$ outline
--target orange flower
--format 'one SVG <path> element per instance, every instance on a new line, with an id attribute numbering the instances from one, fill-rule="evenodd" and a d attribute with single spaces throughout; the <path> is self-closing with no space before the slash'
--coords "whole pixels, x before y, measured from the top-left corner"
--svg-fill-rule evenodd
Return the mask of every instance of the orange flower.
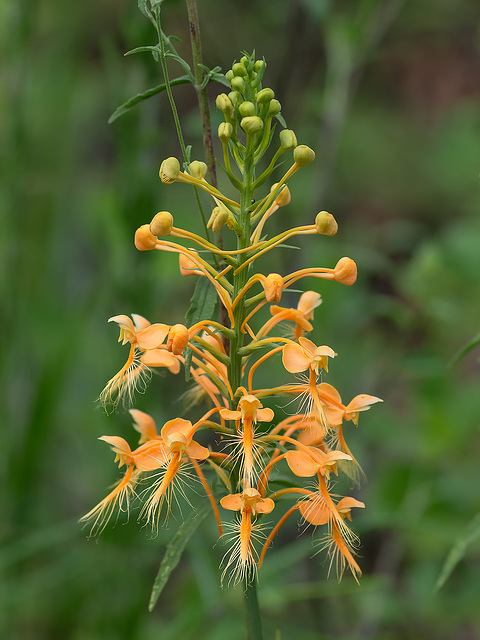
<path id="1" fill-rule="evenodd" d="M 319 474 L 328 478 L 331 472 L 337 474 L 337 462 L 340 460 L 351 460 L 351 456 L 341 451 L 330 451 L 327 453 L 315 447 L 309 446 L 300 449 L 288 451 L 285 456 L 287 462 L 292 472 L 299 477 L 310 477 Z"/>
<path id="2" fill-rule="evenodd" d="M 155 484 L 151 494 L 142 512 L 146 516 L 146 520 L 155 528 L 157 517 L 167 493 L 171 488 L 172 484 L 178 473 L 181 465 L 190 459 L 197 460 L 205 460 L 209 455 L 209 450 L 192 439 L 198 425 L 194 425 L 189 421 L 178 417 L 165 423 L 161 431 L 161 440 L 157 445 L 154 456 L 149 450 L 146 461 L 142 460 L 143 464 L 142 470 L 163 469 L 160 478 Z M 148 466 L 150 460 L 157 465 L 150 468 Z M 137 466 L 142 463 L 136 458 Z M 169 503 L 169 496 L 166 497 Z"/>
<path id="3" fill-rule="evenodd" d="M 120 468 L 125 464 L 127 468 L 123 478 L 116 484 L 111 492 L 98 504 L 80 519 L 81 522 L 90 523 L 92 525 L 90 534 L 101 533 L 105 527 L 117 506 L 119 510 L 129 512 L 129 508 L 130 498 L 138 477 L 134 474 L 135 464 L 132 452 L 128 444 L 123 438 L 115 436 L 102 436 L 99 440 L 103 440 L 109 444 L 116 455 L 115 462 L 118 462 Z"/>
<path id="4" fill-rule="evenodd" d="M 329 347 L 325 345 L 317 347 L 314 343 L 305 338 L 299 338 L 298 343 L 290 343 L 286 344 L 283 350 L 283 362 L 285 369 L 291 373 L 298 373 L 309 370 L 317 374 L 323 368 L 328 373 L 328 357 L 335 357 L 337 354 Z"/>
<path id="5" fill-rule="evenodd" d="M 246 393 L 244 388 L 245 395 L 240 400 L 238 404 L 238 410 L 234 411 L 227 409 L 222 409 L 220 412 L 221 417 L 226 420 L 235 420 L 237 425 L 241 445 L 240 454 L 242 456 L 243 478 L 244 487 L 251 487 L 253 483 L 256 473 L 254 468 L 256 443 L 254 426 L 258 421 L 263 422 L 268 422 L 272 420 L 274 416 L 274 412 L 269 408 L 263 408 L 259 399 L 252 395 Z M 239 429 L 240 422 L 242 422 L 242 430 Z"/>
<path id="6" fill-rule="evenodd" d="M 228 569 L 233 566 L 231 580 L 236 584 L 244 579 L 251 580 L 256 571 L 256 558 L 252 540 L 252 537 L 257 537 L 259 533 L 259 526 L 252 524 L 252 518 L 259 514 L 269 514 L 276 504 L 269 498 L 262 498 L 261 494 L 254 488 L 246 488 L 242 493 L 230 494 L 222 498 L 220 503 L 224 509 L 241 512 L 241 519 L 234 524 L 234 544 L 222 575 L 222 582 Z"/>
<path id="7" fill-rule="evenodd" d="M 285 320 L 291 321 L 295 322 L 295 340 L 298 340 L 302 335 L 304 331 L 309 332 L 314 328 L 310 322 L 313 318 L 314 309 L 318 307 L 322 302 L 321 295 L 313 291 L 307 291 L 302 294 L 296 309 L 290 308 L 286 308 L 271 304 L 270 311 L 273 317 L 264 326 L 257 335 L 257 339 L 268 334 L 275 325 Z"/>
<path id="8" fill-rule="evenodd" d="M 340 581 L 347 564 L 357 582 L 362 573 L 360 568 L 354 558 L 355 550 L 359 543 L 357 536 L 341 520 L 351 519 L 351 511 L 352 507 L 365 508 L 364 503 L 350 497 L 346 497 L 337 502 L 335 515 L 321 497 L 313 493 L 308 499 L 300 502 L 299 509 L 306 521 L 315 526 L 329 524 L 329 531 L 320 543 L 317 553 L 326 549 L 331 558 L 329 572 L 335 561 L 338 577 Z"/>
<path id="9" fill-rule="evenodd" d="M 123 344 L 130 343 L 130 349 L 127 361 L 117 374 L 109 381 L 100 395 L 100 400 L 104 405 L 109 404 L 116 406 L 120 400 L 125 397 L 131 401 L 133 395 L 136 389 L 143 386 L 148 378 L 150 372 L 149 367 L 168 367 L 173 373 L 178 373 L 180 366 L 174 355 L 163 349 L 159 349 L 166 337 L 169 331 L 168 325 L 162 324 L 152 324 L 140 315 L 132 314 L 133 322 L 127 315 L 120 315 L 110 318 L 108 322 L 116 322 L 120 328 L 119 342 Z"/>

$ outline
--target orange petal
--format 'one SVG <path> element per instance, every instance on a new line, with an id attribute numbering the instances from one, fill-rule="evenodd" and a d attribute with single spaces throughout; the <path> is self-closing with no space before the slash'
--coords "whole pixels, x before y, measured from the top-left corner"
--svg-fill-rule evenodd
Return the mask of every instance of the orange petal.
<path id="1" fill-rule="evenodd" d="M 305 291 L 301 296 L 297 308 L 304 316 L 307 321 L 313 318 L 313 312 L 315 308 L 322 304 L 322 298 L 320 294 L 316 292 L 312 291 Z"/>
<path id="2" fill-rule="evenodd" d="M 341 397 L 339 393 L 336 388 L 331 385 L 327 383 L 320 383 L 317 388 L 321 396 L 322 401 L 328 405 L 329 397 L 330 396 L 334 402 L 341 404 Z M 335 407 L 338 407 L 338 405 L 334 404 Z"/>
<path id="3" fill-rule="evenodd" d="M 274 413 L 272 409 L 268 408 L 262 408 L 257 410 L 256 415 L 256 420 L 262 422 L 269 422 L 273 420 L 275 414 Z"/>
<path id="4" fill-rule="evenodd" d="M 149 415 L 141 411 L 134 409 L 130 409 L 129 411 L 135 421 L 133 427 L 141 434 L 140 443 L 146 442 L 149 440 L 154 440 L 157 436 L 156 427 L 154 419 Z"/>
<path id="5" fill-rule="evenodd" d="M 157 323 L 147 327 L 136 334 L 137 342 L 141 349 L 148 350 L 159 347 L 163 342 L 169 331 L 169 325 Z"/>
<path id="6" fill-rule="evenodd" d="M 191 442 L 195 429 L 190 421 L 180 418 L 176 418 L 166 422 L 163 427 L 161 431 L 161 435 L 163 439 L 168 439 L 171 434 L 175 433 L 179 433 L 183 435 L 187 439 L 187 444 Z"/>
<path id="7" fill-rule="evenodd" d="M 315 526 L 326 524 L 329 522 L 331 516 L 329 511 L 320 499 L 310 498 L 310 499 L 300 502 L 299 509 L 302 515 L 306 521 Z"/>
<path id="8" fill-rule="evenodd" d="M 103 436 L 99 438 L 99 439 L 108 443 L 111 447 L 114 452 L 119 454 L 126 455 L 131 455 L 131 449 L 128 443 L 124 438 L 117 436 Z"/>
<path id="9" fill-rule="evenodd" d="M 275 506 L 275 504 L 273 500 L 269 498 L 261 498 L 256 501 L 255 508 L 255 513 L 267 514 L 271 512 Z"/>
<path id="10" fill-rule="evenodd" d="M 288 451 L 286 454 L 286 460 L 292 472 L 299 477 L 310 477 L 316 475 L 321 465 L 313 460 L 311 456 L 302 451 Z"/>
<path id="11" fill-rule="evenodd" d="M 242 507 L 242 494 L 230 494 L 222 498 L 220 501 L 221 506 L 226 509 L 229 510 L 239 511 Z"/>
<path id="12" fill-rule="evenodd" d="M 114 322 L 118 324 L 122 328 L 135 334 L 135 328 L 133 322 L 131 318 L 125 315 L 118 315 L 108 319 L 108 322 Z"/>
<path id="13" fill-rule="evenodd" d="M 313 356 L 317 348 L 317 346 L 310 340 L 306 338 L 302 337 L 299 340 L 300 345 L 305 349 L 308 354 L 309 352 Z"/>
<path id="14" fill-rule="evenodd" d="M 142 315 L 131 313 L 134 323 L 135 329 L 137 332 L 142 330 L 146 328 L 152 324 L 146 319 Z"/>
<path id="15" fill-rule="evenodd" d="M 164 349 L 152 349 L 145 351 L 141 358 L 142 363 L 148 366 L 155 367 L 166 367 L 175 374 L 180 370 L 180 364 L 173 354 Z"/>
<path id="16" fill-rule="evenodd" d="M 211 452 L 205 447 L 196 442 L 197 441 L 192 440 L 186 447 L 186 452 L 189 457 L 198 460 L 204 460 L 208 458 Z"/>
<path id="17" fill-rule="evenodd" d="M 237 420 L 241 419 L 242 415 L 240 411 L 234 411 L 227 409 L 222 409 L 220 412 L 221 417 L 226 420 Z M 215 392 L 218 392 L 217 388 Z"/>
<path id="18" fill-rule="evenodd" d="M 351 510 L 351 508 L 365 508 L 365 504 L 363 502 L 359 501 L 352 497 L 345 497 L 340 500 L 337 505 L 337 511 L 340 513 L 344 513 Z"/>
<path id="19" fill-rule="evenodd" d="M 169 461 L 169 457 L 168 450 L 163 441 L 158 440 L 154 441 L 150 441 L 146 443 L 133 452 L 133 456 L 135 464 L 138 470 L 143 471 L 151 471 L 167 465 Z"/>
<path id="20" fill-rule="evenodd" d="M 297 344 L 288 344 L 284 347 L 283 352 L 282 359 L 285 369 L 291 373 L 298 373 L 304 371 L 310 367 L 311 358 L 307 356 L 301 346 Z"/>

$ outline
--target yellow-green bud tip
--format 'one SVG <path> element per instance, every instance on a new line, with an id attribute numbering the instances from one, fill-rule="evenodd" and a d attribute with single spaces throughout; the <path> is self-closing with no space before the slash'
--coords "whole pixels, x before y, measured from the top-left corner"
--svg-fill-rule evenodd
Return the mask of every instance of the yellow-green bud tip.
<path id="1" fill-rule="evenodd" d="M 323 235 L 329 236 L 333 236 L 337 233 L 338 229 L 338 225 L 333 215 L 325 211 L 321 211 L 321 212 L 317 214 L 315 221 L 316 232 Z"/>
<path id="2" fill-rule="evenodd" d="M 273 98 L 270 102 L 268 112 L 269 116 L 273 117 L 279 114 L 281 110 L 281 104 L 278 100 L 274 99 Z"/>
<path id="3" fill-rule="evenodd" d="M 234 77 L 230 82 L 231 85 L 233 90 L 236 91 L 243 92 L 245 89 L 245 82 L 243 78 L 239 76 L 234 76 Z"/>
<path id="4" fill-rule="evenodd" d="M 199 161 L 193 161 L 188 165 L 188 169 L 191 176 L 198 179 L 203 179 L 207 172 L 207 167 L 206 163 Z"/>
<path id="5" fill-rule="evenodd" d="M 255 106 L 252 102 L 246 101 L 239 105 L 239 112 L 242 117 L 247 117 L 256 115 L 255 114 Z"/>
<path id="6" fill-rule="evenodd" d="M 243 63 L 235 63 L 232 67 L 233 74 L 236 76 L 245 76 L 247 75 L 247 71 Z"/>
<path id="7" fill-rule="evenodd" d="M 180 164 L 177 158 L 173 157 L 170 157 L 163 161 L 160 168 L 159 175 L 163 183 L 167 184 L 177 180 L 180 172 Z"/>
<path id="8" fill-rule="evenodd" d="M 276 196 L 274 202 L 278 207 L 282 207 L 288 205 L 291 200 L 291 195 L 289 190 L 287 186 L 285 185 Z M 271 192 L 276 189 L 278 183 L 276 183 L 271 187 Z"/>
<path id="9" fill-rule="evenodd" d="M 261 104 L 267 103 L 274 99 L 275 95 L 273 90 L 270 88 L 264 88 L 257 93 L 256 98 L 257 102 Z"/>
<path id="10" fill-rule="evenodd" d="M 227 94 L 223 93 L 217 96 L 216 101 L 216 107 L 225 114 L 231 115 L 233 110 L 233 106 L 231 101 Z"/>
<path id="11" fill-rule="evenodd" d="M 260 117 L 256 116 L 249 116 L 242 119 L 240 124 L 242 129 L 246 133 L 250 135 L 254 135 L 260 132 L 263 128 L 263 122 Z"/>
<path id="12" fill-rule="evenodd" d="M 233 126 L 229 123 L 224 122 L 219 125 L 218 132 L 218 136 L 221 141 L 225 143 L 229 141 L 233 133 Z"/>
<path id="13" fill-rule="evenodd" d="M 149 229 L 153 236 L 162 236 L 169 235 L 172 229 L 173 225 L 173 217 L 171 213 L 167 211 L 161 211 L 155 215 L 150 224 Z"/>
<path id="14" fill-rule="evenodd" d="M 285 129 L 280 132 L 279 136 L 281 148 L 285 150 L 291 149 L 295 149 L 297 146 L 297 139 L 294 132 L 291 130 Z"/>
<path id="15" fill-rule="evenodd" d="M 209 220 L 206 227 L 216 233 L 221 230 L 228 220 L 229 216 L 228 211 L 223 207 L 218 206 L 213 209 Z"/>
<path id="16" fill-rule="evenodd" d="M 295 163 L 299 166 L 303 166 L 310 163 L 314 161 L 315 157 L 315 153 L 312 149 L 305 145 L 298 145 L 294 151 L 294 159 Z"/>

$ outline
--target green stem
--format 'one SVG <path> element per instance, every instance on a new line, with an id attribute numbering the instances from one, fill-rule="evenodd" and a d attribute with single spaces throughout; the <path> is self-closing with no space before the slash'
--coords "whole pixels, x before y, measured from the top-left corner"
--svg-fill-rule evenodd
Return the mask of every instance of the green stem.
<path id="1" fill-rule="evenodd" d="M 178 138 L 180 143 L 184 160 L 187 161 L 187 152 L 184 140 L 178 113 L 171 88 L 166 61 L 164 35 L 161 27 L 160 14 L 160 7 L 157 7 L 155 11 L 155 18 L 156 18 L 160 52 L 160 59 L 165 82 L 167 95 L 169 100 L 174 120 Z"/>
<path id="2" fill-rule="evenodd" d="M 258 603 L 257 590 L 257 577 L 249 583 L 247 579 L 245 582 L 244 594 L 246 611 L 248 640 L 262 640 L 263 637 L 260 612 Z"/>
<path id="3" fill-rule="evenodd" d="M 202 88 L 203 79 L 201 42 L 200 35 L 200 28 L 196 0 L 186 0 L 187 11 L 188 15 L 195 81 L 195 89 L 199 105 L 202 123 L 203 137 L 203 143 L 205 151 L 206 161 L 213 186 L 217 188 L 216 168 L 213 145 L 210 117 L 210 111 L 206 86 Z"/>

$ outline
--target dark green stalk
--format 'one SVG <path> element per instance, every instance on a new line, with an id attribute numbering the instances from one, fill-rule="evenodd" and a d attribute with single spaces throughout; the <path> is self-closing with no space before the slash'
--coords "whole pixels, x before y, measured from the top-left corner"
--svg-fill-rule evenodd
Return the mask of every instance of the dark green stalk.
<path id="1" fill-rule="evenodd" d="M 196 0 L 186 0 L 187 11 L 188 15 L 193 62 L 193 66 L 195 81 L 195 89 L 199 105 L 202 123 L 203 137 L 203 143 L 205 151 L 206 162 L 213 186 L 217 187 L 216 167 L 214 153 L 211 127 L 209 102 L 206 87 L 202 87 L 203 80 L 202 59 L 202 54 L 199 22 L 197 9 Z"/>
<path id="2" fill-rule="evenodd" d="M 243 175 L 243 188 L 241 192 L 240 204 L 239 223 L 243 233 L 237 240 L 237 249 L 248 247 L 251 231 L 250 208 L 254 192 L 253 184 L 254 176 L 253 151 L 245 157 Z M 246 316 L 245 297 L 242 297 L 235 308 L 234 315 L 235 325 L 234 329 L 235 337 L 231 339 L 230 350 L 229 381 L 234 394 L 241 383 L 242 369 L 242 358 L 239 352 L 243 345 L 243 335 L 240 330 Z M 248 575 L 244 583 L 244 592 L 247 622 L 248 640 L 263 640 L 261 620 L 256 588 L 257 582 L 256 575 L 253 579 Z M 233 300 L 245 285 L 248 279 L 249 268 L 244 268 L 234 278 L 233 284 L 234 288 Z M 248 254 L 244 253 L 239 255 L 239 266 L 248 258 Z M 231 403 L 231 408 L 236 409 L 239 396 L 235 396 Z"/>
<path id="3" fill-rule="evenodd" d="M 263 638 L 260 610 L 259 609 L 257 593 L 257 579 L 255 576 L 255 579 L 249 582 L 247 577 L 244 584 L 244 594 L 247 618 L 247 626 L 248 640 L 262 640 Z"/>
<path id="4" fill-rule="evenodd" d="M 160 9 L 159 7 L 155 10 L 160 52 L 160 59 L 166 87 L 166 92 L 168 97 L 172 112 L 178 137 L 181 147 L 184 160 L 187 161 L 187 152 L 184 140 L 178 113 L 171 88 L 166 61 L 164 37 L 161 27 L 160 16 Z"/>

